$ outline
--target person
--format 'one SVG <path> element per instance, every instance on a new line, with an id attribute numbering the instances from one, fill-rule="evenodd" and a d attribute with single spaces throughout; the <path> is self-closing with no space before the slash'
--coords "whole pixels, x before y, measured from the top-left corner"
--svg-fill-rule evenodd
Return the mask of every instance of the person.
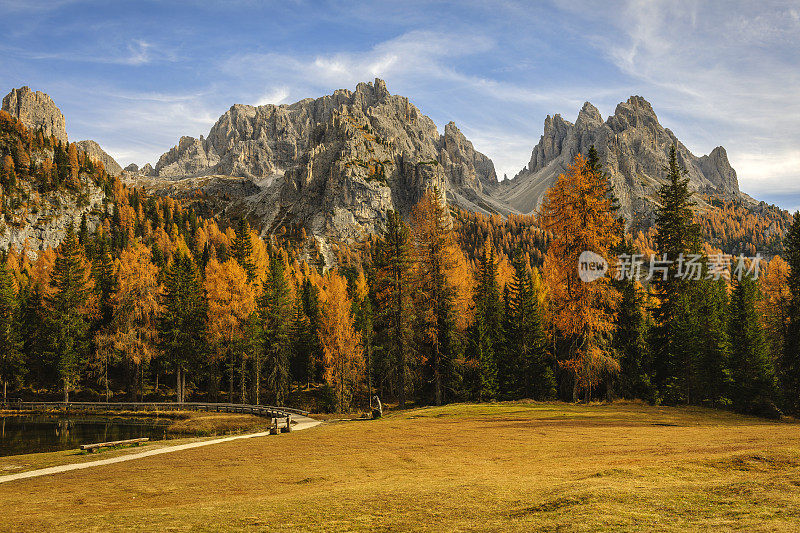
<path id="1" fill-rule="evenodd" d="M 372 413 L 372 418 L 375 419 L 382 417 L 382 405 L 378 396 L 374 395 L 371 400 L 370 405 Z"/>

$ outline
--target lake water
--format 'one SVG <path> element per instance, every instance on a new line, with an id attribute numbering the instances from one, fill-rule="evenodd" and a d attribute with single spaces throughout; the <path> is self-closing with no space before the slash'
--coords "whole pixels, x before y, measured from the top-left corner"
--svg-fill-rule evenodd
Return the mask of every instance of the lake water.
<path id="1" fill-rule="evenodd" d="M 130 419 L 83 416 L 40 416 L 10 416 L 0 417 L 0 456 L 6 456 L 30 453 L 77 449 L 80 445 L 145 437 L 155 440 L 167 439 L 166 430 L 167 422 L 148 419 Z"/>

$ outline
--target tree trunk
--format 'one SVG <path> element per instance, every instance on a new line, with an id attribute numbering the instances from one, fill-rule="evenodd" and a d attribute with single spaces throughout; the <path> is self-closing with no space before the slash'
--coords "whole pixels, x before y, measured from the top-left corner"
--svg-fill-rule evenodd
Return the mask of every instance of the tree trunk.
<path id="1" fill-rule="evenodd" d="M 182 403 L 181 379 L 182 368 L 179 365 L 176 372 L 176 397 L 177 403 Z"/>
<path id="2" fill-rule="evenodd" d="M 242 356 L 241 361 L 240 378 L 241 376 L 241 386 L 240 403 L 245 405 L 246 401 L 246 360 L 243 354 Z"/>
<path id="3" fill-rule="evenodd" d="M 182 372 L 181 392 L 182 402 L 186 402 L 186 371 Z"/>
<path id="4" fill-rule="evenodd" d="M 435 380 L 435 403 L 438 407 L 442 405 L 442 396 L 441 373 L 441 355 L 439 349 L 438 341 L 437 340 L 435 353 L 436 357 L 434 370 L 435 374 L 434 378 Z"/>
<path id="5" fill-rule="evenodd" d="M 104 367 L 104 378 L 106 398 L 106 402 L 107 404 L 110 400 L 110 389 L 108 379 L 108 358 L 106 355 L 106 359 Z"/>
<path id="6" fill-rule="evenodd" d="M 69 392 L 68 381 L 65 377 L 64 380 L 64 400 L 65 404 L 70 402 L 69 401 Z"/>
<path id="7" fill-rule="evenodd" d="M 256 354 L 254 361 L 254 393 L 255 405 L 260 405 L 260 356 Z"/>
<path id="8" fill-rule="evenodd" d="M 7 382 L 5 379 L 3 382 L 3 403 L 4 407 L 7 406 Z"/>
<path id="9" fill-rule="evenodd" d="M 233 404 L 234 377 L 235 363 L 234 364 L 233 356 L 231 354 L 229 364 L 229 381 L 228 402 Z"/>

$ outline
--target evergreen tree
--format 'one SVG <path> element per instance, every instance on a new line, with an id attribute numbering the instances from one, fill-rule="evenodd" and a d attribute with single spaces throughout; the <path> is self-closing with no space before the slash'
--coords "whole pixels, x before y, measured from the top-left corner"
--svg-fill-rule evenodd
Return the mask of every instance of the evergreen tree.
<path id="1" fill-rule="evenodd" d="M 159 322 L 160 337 L 163 351 L 170 359 L 172 365 L 176 372 L 176 393 L 178 402 L 183 402 L 185 398 L 185 375 L 187 370 L 197 362 L 199 355 L 203 353 L 208 307 L 194 262 L 188 255 L 178 254 L 167 272 L 163 291 L 163 313 Z"/>
<path id="2" fill-rule="evenodd" d="M 292 352 L 291 375 L 297 380 L 309 385 L 313 378 L 313 357 L 316 336 L 315 332 L 311 329 L 310 321 L 304 310 L 303 305 L 302 295 L 299 295 L 293 302 L 291 325 L 289 334 L 291 340 Z"/>
<path id="3" fill-rule="evenodd" d="M 761 406 L 775 398 L 775 375 L 773 366 L 769 356 L 763 329 L 756 307 L 759 296 L 757 281 L 748 276 L 743 276 L 741 280 L 735 282 L 730 304 L 729 323 L 729 333 L 732 345 L 730 363 L 732 388 L 729 394 L 734 407 L 739 410 L 758 414 Z"/>
<path id="4" fill-rule="evenodd" d="M 784 349 L 780 363 L 780 378 L 782 386 L 783 400 L 785 407 L 794 414 L 800 414 L 800 212 L 796 212 L 793 217 L 792 223 L 784 239 L 784 257 L 789 266 L 789 274 L 787 280 L 789 291 L 789 301 L 787 309 L 787 323 Z"/>
<path id="5" fill-rule="evenodd" d="M 307 372 L 309 383 L 321 378 L 320 369 L 323 355 L 322 352 L 322 347 L 317 334 L 320 322 L 320 303 L 319 288 L 311 282 L 308 278 L 304 278 L 301 288 L 301 306 L 305 315 L 308 319 L 310 336 L 307 345 L 309 346 L 308 357 L 306 361 L 307 367 Z"/>
<path id="6" fill-rule="evenodd" d="M 107 325 L 111 320 L 113 312 L 113 303 L 112 299 L 117 287 L 117 280 L 114 271 L 114 265 L 107 239 L 96 239 L 96 249 L 95 256 L 92 262 L 92 276 L 94 280 L 95 291 L 98 297 L 101 325 Z"/>
<path id="7" fill-rule="evenodd" d="M 665 260 L 669 262 L 666 276 L 656 276 L 653 281 L 657 302 L 654 312 L 656 326 L 652 332 L 652 345 L 655 364 L 654 372 L 655 384 L 660 398 L 668 402 L 690 401 L 690 392 L 695 380 L 696 360 L 696 346 L 691 346 L 697 326 L 697 309 L 693 306 L 696 299 L 690 296 L 693 281 L 678 276 L 679 258 L 699 253 L 699 227 L 693 222 L 692 197 L 685 168 L 678 162 L 676 149 L 673 145 L 670 149 L 666 183 L 659 190 L 659 206 L 656 211 L 656 233 L 655 240 L 657 256 L 655 260 Z"/>
<path id="8" fill-rule="evenodd" d="M 86 270 L 80 248 L 72 226 L 70 224 L 65 238 L 59 249 L 50 279 L 51 293 L 45 300 L 47 311 L 46 316 L 48 323 L 48 352 L 58 363 L 59 375 L 63 385 L 65 403 L 69 401 L 69 392 L 76 384 L 88 355 L 89 339 L 89 325 L 85 307 L 89 293 Z"/>
<path id="9" fill-rule="evenodd" d="M 497 280 L 497 266 L 493 250 L 488 239 L 479 267 L 477 283 L 474 292 L 473 298 L 475 309 L 475 322 L 472 328 L 472 343 L 474 348 L 475 358 L 479 365 L 479 381 L 477 394 L 478 400 L 491 400 L 496 398 L 499 392 L 498 375 L 498 353 L 501 347 L 502 331 L 502 311 L 500 293 Z"/>
<path id="10" fill-rule="evenodd" d="M 636 398 L 653 400 L 652 379 L 652 363 L 647 339 L 650 325 L 644 307 L 644 294 L 638 282 L 627 275 L 624 279 L 615 279 L 613 283 L 620 292 L 621 298 L 615 324 L 612 346 L 620 355 L 621 368 L 618 382 L 619 388 L 618 392 L 622 397 L 631 399 Z M 632 246 L 627 241 L 620 251 L 629 255 L 634 253 Z"/>
<path id="11" fill-rule="evenodd" d="M 259 301 L 259 310 L 263 326 L 263 341 L 267 379 L 267 386 L 270 393 L 270 400 L 276 405 L 283 405 L 290 391 L 291 379 L 290 359 L 292 346 L 289 336 L 292 311 L 291 295 L 289 285 L 285 275 L 285 267 L 284 262 L 276 252 L 270 255 L 269 268 L 262 295 Z"/>
<path id="12" fill-rule="evenodd" d="M 721 278 L 716 280 L 705 280 L 691 289 L 689 294 L 694 296 L 693 310 L 689 310 L 697 325 L 694 336 L 699 342 L 696 365 L 697 373 L 689 382 L 696 382 L 694 395 L 697 401 L 713 405 L 727 405 L 729 401 L 727 395 L 729 388 L 729 359 L 731 346 L 728 334 L 728 320 L 727 316 L 728 302 L 727 283 L 725 279 Z"/>
<path id="13" fill-rule="evenodd" d="M 253 245 L 251 237 L 249 223 L 243 218 L 241 218 L 237 227 L 234 240 L 232 244 L 233 251 L 233 256 L 247 273 L 248 281 L 252 282 L 255 278 L 256 270 L 252 257 L 253 249 Z"/>
<path id="14" fill-rule="evenodd" d="M 540 400 L 552 398 L 555 394 L 555 381 L 551 366 L 548 361 L 547 340 L 544 324 L 543 311 L 540 306 L 531 269 L 519 252 L 513 260 L 514 274 L 506 292 L 505 355 L 501 381 L 505 395 L 510 398 L 530 398 Z"/>
<path id="15" fill-rule="evenodd" d="M 377 315 L 376 326 L 378 341 L 385 356 L 384 374 L 389 374 L 389 379 L 396 387 L 399 407 L 404 409 L 409 382 L 411 356 L 409 355 L 411 342 L 413 313 L 411 295 L 412 252 L 408 229 L 399 213 L 390 210 L 387 214 L 387 225 L 376 247 L 376 287 Z"/>
<path id="16" fill-rule="evenodd" d="M 0 347 L 0 380 L 3 390 L 3 406 L 7 405 L 7 392 L 8 384 L 23 374 L 24 368 L 24 362 L 21 350 L 22 346 L 19 328 L 18 301 L 13 277 L 7 268 L 4 261 L 0 257 Z"/>
<path id="17" fill-rule="evenodd" d="M 22 339 L 22 350 L 29 380 L 40 387 L 45 387 L 57 380 L 57 370 L 55 362 L 52 358 L 47 357 L 47 325 L 44 318 L 45 312 L 41 289 L 37 284 L 29 283 L 22 287 L 19 293 L 20 311 L 20 331 Z"/>

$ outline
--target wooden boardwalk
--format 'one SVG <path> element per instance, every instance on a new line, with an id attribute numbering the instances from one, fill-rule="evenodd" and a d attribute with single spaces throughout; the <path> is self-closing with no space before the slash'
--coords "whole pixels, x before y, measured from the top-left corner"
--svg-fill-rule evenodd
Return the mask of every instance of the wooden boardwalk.
<path id="1" fill-rule="evenodd" d="M 293 415 L 308 415 L 307 411 L 292 408 L 260 405 L 234 404 L 229 403 L 173 402 L 38 402 L 26 402 L 18 401 L 7 404 L 10 409 L 25 411 L 51 410 L 74 411 L 143 411 L 165 412 L 172 411 L 198 411 L 228 413 L 243 413 L 272 418 L 283 418 Z"/>

